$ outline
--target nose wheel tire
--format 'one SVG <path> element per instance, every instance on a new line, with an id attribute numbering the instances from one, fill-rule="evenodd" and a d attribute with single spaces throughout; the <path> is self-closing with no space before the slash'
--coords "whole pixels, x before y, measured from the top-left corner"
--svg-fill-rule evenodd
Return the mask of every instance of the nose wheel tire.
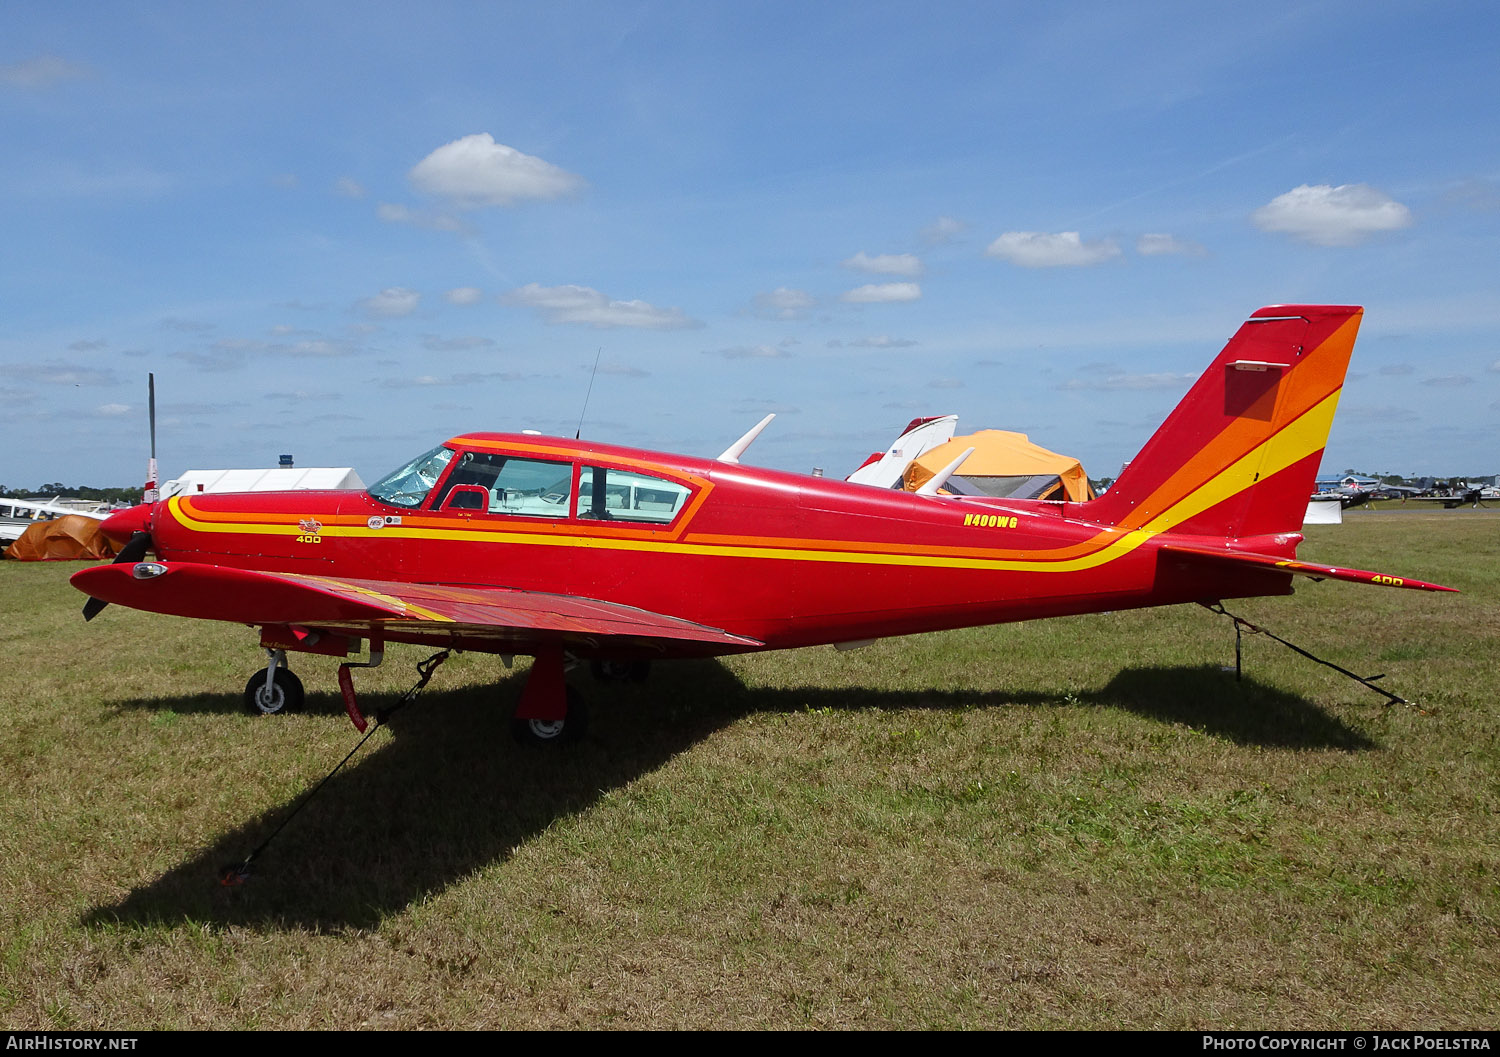
<path id="1" fill-rule="evenodd" d="M 264 670 L 259 671 L 251 677 L 245 688 L 244 703 L 246 710 L 253 715 L 277 715 L 302 708 L 305 694 L 302 683 L 296 675 L 286 668 L 276 667 L 272 681 L 268 688 Z"/>

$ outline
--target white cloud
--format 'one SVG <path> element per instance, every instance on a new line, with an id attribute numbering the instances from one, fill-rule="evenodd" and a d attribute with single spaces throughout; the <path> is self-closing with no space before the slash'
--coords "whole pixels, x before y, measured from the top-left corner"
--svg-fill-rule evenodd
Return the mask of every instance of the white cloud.
<path id="1" fill-rule="evenodd" d="M 335 401 L 341 398 L 341 394 L 329 391 L 314 391 L 302 389 L 271 392 L 264 394 L 262 399 L 280 402 L 298 402 L 311 400 L 320 401 Z"/>
<path id="2" fill-rule="evenodd" d="M 753 346 L 740 346 L 714 350 L 703 350 L 704 354 L 715 355 L 728 359 L 759 359 L 784 358 L 791 354 L 781 347 L 761 344 Z"/>
<path id="3" fill-rule="evenodd" d="M 754 300 L 754 314 L 761 318 L 791 320 L 806 318 L 816 304 L 816 299 L 805 291 L 781 287 L 771 291 L 757 294 Z"/>
<path id="4" fill-rule="evenodd" d="M 0 64 L 0 85 L 29 89 L 47 88 L 63 81 L 87 76 L 90 71 L 88 67 L 68 61 L 54 55 L 45 55 L 13 64 Z"/>
<path id="5" fill-rule="evenodd" d="M 488 337 L 471 335 L 447 338 L 443 338 L 435 335 L 426 335 L 423 340 L 423 347 L 431 351 L 473 351 L 479 349 L 485 349 L 494 348 L 496 343 Z"/>
<path id="6" fill-rule="evenodd" d="M 216 325 L 211 323 L 174 317 L 166 317 L 159 321 L 162 329 L 179 332 L 190 333 L 205 333 L 215 329 Z"/>
<path id="7" fill-rule="evenodd" d="M 8 367 L 7 374 L 13 379 L 19 378 L 26 381 L 51 384 L 80 386 L 113 385 L 118 381 L 112 370 L 58 363 L 46 364 L 25 364 Z"/>
<path id="8" fill-rule="evenodd" d="M 1136 374 L 1117 374 L 1094 380 L 1069 380 L 1058 387 L 1064 391 L 1092 390 L 1097 391 L 1180 389 L 1184 388 L 1196 379 L 1196 375 L 1189 373 L 1160 372 Z"/>
<path id="9" fill-rule="evenodd" d="M 843 294 L 839 300 L 849 303 L 868 303 L 907 302 L 921 299 L 920 284 L 908 282 L 899 283 L 869 284 L 858 287 Z"/>
<path id="10" fill-rule="evenodd" d="M 446 199 L 458 206 L 466 208 L 509 205 L 524 199 L 552 199 L 575 191 L 585 184 L 581 178 L 543 160 L 497 142 L 487 132 L 463 137 L 436 149 L 409 171 L 409 180 L 420 190 Z"/>
<path id="11" fill-rule="evenodd" d="M 1341 403 L 1338 413 L 1347 419 L 1375 422 L 1384 425 L 1402 422 L 1418 421 L 1421 417 L 1409 407 L 1393 405 L 1365 405 Z"/>
<path id="12" fill-rule="evenodd" d="M 422 294 L 409 288 L 385 288 L 378 294 L 359 302 L 359 306 L 367 315 L 384 318 L 395 318 L 407 316 L 417 309 Z"/>
<path id="13" fill-rule="evenodd" d="M 749 414 L 762 416 L 766 414 L 789 415 L 802 413 L 799 406 L 785 404 L 775 401 L 761 399 L 741 400 L 733 409 L 738 414 Z"/>
<path id="14" fill-rule="evenodd" d="M 1492 212 L 1500 208 L 1500 182 L 1479 178 L 1463 180 L 1441 197 L 1445 203 L 1477 211 Z"/>
<path id="15" fill-rule="evenodd" d="M 861 251 L 852 257 L 842 262 L 844 267 L 875 274 L 919 277 L 923 271 L 922 261 L 914 254 L 882 254 L 873 256 Z"/>
<path id="16" fill-rule="evenodd" d="M 355 180 L 349 177 L 342 177 L 334 183 L 335 192 L 345 197 L 360 199 L 366 196 L 366 189 Z"/>
<path id="17" fill-rule="evenodd" d="M 461 306 L 469 306 L 479 303 L 483 297 L 483 293 L 479 288 L 471 287 L 461 287 L 447 291 L 444 295 L 445 300 L 454 305 Z"/>
<path id="18" fill-rule="evenodd" d="M 950 242 L 957 238 L 968 226 L 953 217 L 941 216 L 932 224 L 922 229 L 920 235 L 923 241 L 930 245 L 937 245 Z"/>
<path id="19" fill-rule="evenodd" d="M 239 369 L 245 366 L 247 362 L 246 352 L 251 350 L 232 342 L 219 342 L 205 350 L 191 349 L 182 349 L 172 353 L 172 356 L 205 371 L 230 371 Z"/>
<path id="20" fill-rule="evenodd" d="M 1139 237 L 1136 243 L 1136 251 L 1143 256 L 1176 255 L 1201 256 L 1206 253 L 1204 247 L 1194 241 L 1178 239 L 1175 235 L 1164 233 L 1148 233 Z"/>
<path id="21" fill-rule="evenodd" d="M 532 283 L 501 296 L 502 303 L 527 306 L 537 309 L 548 323 L 574 323 L 600 328 L 627 327 L 651 329 L 678 329 L 702 326 L 699 322 L 686 316 L 678 308 L 660 308 L 639 300 L 622 301 L 610 299 L 598 291 L 584 286 L 570 285 L 547 287 Z"/>
<path id="22" fill-rule="evenodd" d="M 887 335 L 879 335 L 854 339 L 848 342 L 851 347 L 874 348 L 905 348 L 919 345 L 917 341 L 910 339 L 901 339 L 893 338 Z"/>
<path id="23" fill-rule="evenodd" d="M 1252 214 L 1253 221 L 1263 231 L 1285 233 L 1311 244 L 1321 246 L 1353 246 L 1375 233 L 1408 227 L 1412 222 L 1412 215 L 1407 207 L 1374 188 L 1364 184 L 1348 184 L 1335 187 L 1328 185 L 1302 185 L 1275 198 Z"/>
<path id="24" fill-rule="evenodd" d="M 115 403 L 108 403 L 99 406 L 96 410 L 99 415 L 113 417 L 118 416 L 122 416 L 130 413 L 132 409 L 130 405 Z"/>
<path id="25" fill-rule="evenodd" d="M 388 377 L 373 383 L 385 388 L 404 389 L 412 386 L 433 387 L 454 387 L 471 388 L 495 381 L 513 382 L 523 380 L 525 376 L 518 372 L 463 372 L 443 377 L 432 375 L 425 375 L 414 377 Z"/>
<path id="26" fill-rule="evenodd" d="M 1421 384 L 1426 386 L 1462 388 L 1472 386 L 1474 381 L 1472 377 L 1465 375 L 1460 374 L 1432 377 L 1423 380 Z"/>
<path id="27" fill-rule="evenodd" d="M 321 339 L 314 339 L 301 341 L 285 347 L 277 346 L 271 350 L 288 355 L 317 358 L 346 355 L 351 350 L 345 343 Z"/>
<path id="28" fill-rule="evenodd" d="M 597 366 L 597 373 L 627 377 L 649 377 L 649 372 L 632 365 L 616 363 L 602 363 Z M 589 364 L 580 364 L 580 369 L 594 371 L 594 366 Z"/>
<path id="29" fill-rule="evenodd" d="M 414 210 L 400 204 L 382 203 L 377 206 L 376 214 L 378 218 L 388 223 L 401 223 L 424 228 L 461 233 L 467 231 L 466 225 L 456 217 L 439 211 L 427 210 Z"/>
<path id="30" fill-rule="evenodd" d="M 1112 240 L 1082 241 L 1078 232 L 1043 233 L 1039 232 L 1007 232 L 995 239 L 986 250 L 987 255 L 1003 259 L 1020 266 L 1032 268 L 1090 266 L 1118 257 L 1122 252 Z"/>

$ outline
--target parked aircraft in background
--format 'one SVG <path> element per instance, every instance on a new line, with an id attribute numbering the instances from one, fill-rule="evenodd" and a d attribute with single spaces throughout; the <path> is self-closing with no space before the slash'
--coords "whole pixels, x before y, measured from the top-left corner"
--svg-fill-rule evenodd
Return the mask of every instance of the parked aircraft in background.
<path id="1" fill-rule="evenodd" d="M 914 418 L 903 430 L 894 443 L 884 454 L 872 453 L 862 465 L 845 479 L 850 482 L 864 484 L 882 488 L 900 488 L 906 468 L 922 454 L 951 440 L 955 434 L 958 415 L 947 415 Z"/>
<path id="2" fill-rule="evenodd" d="M 1410 501 L 1421 502 L 1441 503 L 1444 509 L 1454 509 L 1461 506 L 1468 505 L 1476 508 L 1492 500 L 1500 499 L 1500 489 L 1491 486 L 1479 487 L 1471 487 L 1463 482 L 1457 482 L 1452 485 L 1438 489 L 1435 494 L 1409 497 Z"/>
<path id="3" fill-rule="evenodd" d="M 1260 309 L 1242 326 L 1106 494 L 1083 503 L 945 495 L 932 491 L 910 492 L 744 466 L 739 461 L 755 430 L 715 460 L 516 433 L 469 433 L 441 443 L 365 490 L 177 496 L 114 514 L 104 529 L 127 544 L 116 562 L 75 573 L 90 618 L 111 601 L 149 611 L 258 626 L 269 663 L 245 687 L 248 707 L 265 713 L 295 707 L 303 691 L 285 664 L 288 652 L 348 656 L 368 641 L 372 664 L 395 642 L 534 657 L 512 726 L 522 740 L 567 740 L 583 732 L 583 699 L 564 682 L 567 661 L 643 662 L 829 644 L 1061 615 L 1291 593 L 1293 575 L 1426 590 L 1451 590 L 1416 579 L 1298 561 L 1299 531 L 1362 315 L 1356 306 L 1280 306 Z M 362 724 L 347 661 L 339 673 L 352 719 Z"/>
<path id="4" fill-rule="evenodd" d="M 35 521 L 75 514 L 102 520 L 106 516 L 107 508 L 105 504 L 84 504 L 73 505 L 59 498 L 32 500 L 24 500 L 11 497 L 0 497 L 0 542 L 10 542 L 16 539 Z"/>
<path id="5" fill-rule="evenodd" d="M 1311 499 L 1316 500 L 1338 500 L 1343 508 L 1349 508 L 1366 504 L 1374 497 L 1374 493 L 1356 485 L 1342 485 L 1319 492 L 1313 493 Z"/>

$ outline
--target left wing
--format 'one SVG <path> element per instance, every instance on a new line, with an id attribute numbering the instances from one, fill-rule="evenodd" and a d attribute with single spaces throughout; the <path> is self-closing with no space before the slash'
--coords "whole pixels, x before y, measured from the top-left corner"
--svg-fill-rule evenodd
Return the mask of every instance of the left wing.
<path id="1" fill-rule="evenodd" d="M 199 563 L 144 562 L 94 566 L 72 575 L 72 585 L 94 598 L 152 612 L 257 625 L 287 625 L 343 630 L 362 636 L 386 631 L 427 638 L 502 640 L 517 646 L 554 642 L 596 645 L 605 638 L 635 645 L 703 644 L 693 652 L 713 652 L 713 646 L 733 650 L 764 645 L 756 640 L 676 617 L 586 597 L 477 585 L 416 584 L 279 572 L 261 572 Z"/>

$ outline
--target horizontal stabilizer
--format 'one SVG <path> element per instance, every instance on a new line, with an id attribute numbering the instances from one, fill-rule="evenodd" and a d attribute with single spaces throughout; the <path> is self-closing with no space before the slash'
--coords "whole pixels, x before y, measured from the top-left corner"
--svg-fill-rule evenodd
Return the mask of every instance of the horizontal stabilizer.
<path id="1" fill-rule="evenodd" d="M 1247 552 L 1199 547 L 1172 543 L 1161 547 L 1162 553 L 1196 562 L 1244 568 L 1262 568 L 1276 570 L 1316 579 L 1336 579 L 1352 582 L 1421 590 L 1451 592 L 1457 589 L 1433 584 L 1419 580 L 1380 573 L 1318 564 L 1292 559 Z"/>

